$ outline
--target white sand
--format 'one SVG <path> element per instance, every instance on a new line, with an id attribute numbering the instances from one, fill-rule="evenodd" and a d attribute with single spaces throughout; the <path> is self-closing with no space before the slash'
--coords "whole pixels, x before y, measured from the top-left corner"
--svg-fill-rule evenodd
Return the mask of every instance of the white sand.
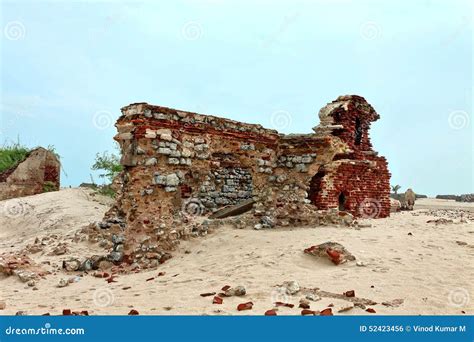
<path id="1" fill-rule="evenodd" d="M 299 315 L 298 303 L 303 294 L 283 297 L 274 286 L 288 280 L 296 280 L 301 287 L 314 288 L 337 293 L 355 289 L 357 296 L 371 299 L 379 303 L 402 298 L 404 303 L 397 307 L 388 307 L 380 304 L 371 306 L 379 314 L 453 314 L 474 314 L 474 222 L 437 225 L 425 223 L 431 218 L 418 209 L 413 212 L 398 213 L 387 219 L 367 220 L 373 227 L 359 230 L 341 227 L 326 227 L 256 230 L 224 227 L 205 237 L 184 241 L 171 259 L 156 270 L 118 276 L 115 283 L 108 283 L 103 279 L 85 275 L 77 282 L 63 288 L 55 287 L 59 279 L 74 276 L 60 271 L 37 282 L 38 291 L 33 290 L 14 276 L 0 278 L 0 301 L 6 301 L 6 308 L 0 314 L 13 314 L 20 310 L 33 314 L 60 314 L 63 309 L 88 310 L 90 314 L 126 314 L 133 308 L 144 314 L 184 315 L 246 314 L 261 315 L 273 306 L 273 301 L 286 301 L 295 304 L 295 308 L 279 308 L 278 314 Z M 90 221 L 99 220 L 107 208 L 86 191 L 78 189 L 67 189 L 59 192 L 28 197 L 19 200 L 29 209 L 14 217 L 0 216 L 0 253 L 21 249 L 36 238 L 54 233 L 59 235 L 45 251 L 30 255 L 36 262 L 47 261 L 58 264 L 68 256 L 88 256 L 101 249 L 86 242 L 71 242 L 74 233 Z M 335 266 L 325 259 L 318 259 L 303 253 L 303 249 L 327 241 L 335 241 L 342 244 L 367 266 L 361 267 L 351 263 Z M 225 298 L 222 305 L 212 304 L 212 297 L 200 297 L 201 293 L 218 291 L 225 285 L 244 285 L 247 290 L 247 296 Z M 321 301 L 311 302 L 311 310 L 322 310 L 332 303 L 334 311 L 350 302 L 344 300 L 323 297 Z M 67 256 L 48 256 L 46 252 L 62 241 L 67 241 L 69 251 Z M 427 199 L 417 201 L 418 207 L 435 208 L 446 204 L 437 200 Z M 236 305 L 249 301 L 254 303 L 253 310 L 237 312 Z M 449 207 L 474 211 L 474 205 L 450 202 Z M 369 314 L 358 307 L 342 315 Z M 0 205 L 0 214 L 9 202 L 4 200 Z M 166 272 L 165 276 L 157 277 L 158 272 Z"/>

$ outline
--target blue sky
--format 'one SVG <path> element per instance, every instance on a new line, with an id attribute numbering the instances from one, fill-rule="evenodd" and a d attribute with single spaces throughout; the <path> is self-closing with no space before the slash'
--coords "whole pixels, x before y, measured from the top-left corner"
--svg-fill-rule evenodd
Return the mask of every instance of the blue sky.
<path id="1" fill-rule="evenodd" d="M 64 172 L 62 182 L 65 187 L 89 181 L 95 153 L 113 149 L 114 123 L 122 107 L 133 102 L 143 102 L 222 116 L 277 129 L 285 133 L 306 133 L 318 123 L 317 113 L 322 106 L 343 94 L 357 94 L 365 97 L 382 116 L 372 127 L 371 134 L 375 149 L 388 159 L 393 182 L 429 195 L 474 192 L 473 160 L 472 69 L 472 3 L 468 1 L 410 1 L 318 0 L 310 1 L 216 0 L 172 1 L 16 1 L 1 1 L 1 63 L 0 142 L 20 141 L 28 145 L 54 145 L 62 157 Z"/>

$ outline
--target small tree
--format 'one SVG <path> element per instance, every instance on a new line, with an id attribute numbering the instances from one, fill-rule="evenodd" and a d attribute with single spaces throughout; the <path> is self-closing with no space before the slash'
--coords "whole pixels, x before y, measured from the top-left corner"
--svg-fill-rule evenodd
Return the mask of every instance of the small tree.
<path id="1" fill-rule="evenodd" d="M 120 163 L 120 158 L 116 155 L 112 153 L 106 151 L 101 154 L 99 153 L 96 154 L 95 162 L 92 167 L 92 170 L 102 170 L 105 172 L 101 174 L 98 177 L 106 179 L 111 183 L 112 183 L 114 179 L 123 169 L 122 165 Z"/>
<path id="2" fill-rule="evenodd" d="M 120 158 L 116 155 L 112 153 L 106 151 L 101 154 L 97 152 L 96 156 L 95 161 L 91 168 L 93 170 L 101 170 L 104 172 L 100 174 L 99 173 L 99 177 L 105 179 L 108 183 L 99 186 L 99 192 L 110 197 L 114 197 L 115 192 L 112 188 L 112 183 L 115 178 L 123 169 L 123 167 L 120 163 Z"/>
<path id="3" fill-rule="evenodd" d="M 394 185 L 396 186 L 391 186 L 392 190 L 394 193 L 395 194 L 396 194 L 399 192 L 397 191 L 401 189 L 401 186 L 399 185 Z"/>

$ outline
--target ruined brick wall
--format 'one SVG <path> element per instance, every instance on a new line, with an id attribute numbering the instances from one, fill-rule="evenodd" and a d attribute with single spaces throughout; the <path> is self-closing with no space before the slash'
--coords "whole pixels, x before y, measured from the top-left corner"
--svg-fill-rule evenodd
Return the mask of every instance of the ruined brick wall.
<path id="1" fill-rule="evenodd" d="M 0 173 L 0 200 L 32 195 L 42 193 L 46 191 L 59 190 L 60 184 L 60 163 L 55 154 L 48 150 L 40 147 L 31 151 L 25 160 L 16 165 L 10 169 Z"/>
<path id="2" fill-rule="evenodd" d="M 335 101 L 322 108 L 319 114 L 320 124 L 315 130 L 316 134 L 331 135 L 340 138 L 349 149 L 344 153 L 338 154 L 331 163 L 321 167 L 318 175 L 311 181 L 322 191 L 312 191 L 311 201 L 321 209 L 332 207 L 338 207 L 350 212 L 357 217 L 365 217 L 369 218 L 386 217 L 390 215 L 390 202 L 389 198 L 390 192 L 390 175 L 386 158 L 378 156 L 377 152 L 373 151 L 369 133 L 371 122 L 378 120 L 379 116 L 372 107 L 360 96 L 341 96 Z"/>
<path id="3" fill-rule="evenodd" d="M 190 217 L 208 215 L 219 208 L 252 199 L 256 202 L 252 215 L 260 226 L 315 224 L 321 221 L 321 211 L 342 209 L 355 216 L 382 217 L 388 216 L 390 211 L 389 190 L 389 175 L 386 160 L 373 152 L 368 133 L 370 122 L 377 120 L 379 116 L 361 96 L 342 96 L 319 111 L 320 123 L 313 134 L 285 135 L 258 125 L 242 123 L 226 119 L 140 103 L 124 107 L 116 125 L 118 132 L 115 138 L 121 147 L 124 170 L 119 181 L 121 187 L 114 207 L 108 215 L 109 221 L 102 226 L 120 234 L 126 227 L 127 242 L 125 254 L 135 259 L 143 254 L 172 249 L 179 239 L 190 234 L 205 234 L 205 225 L 188 224 Z M 119 249 L 113 258 L 115 262 L 123 257 L 122 245 Z M 341 193 L 345 199 L 341 204 Z"/>

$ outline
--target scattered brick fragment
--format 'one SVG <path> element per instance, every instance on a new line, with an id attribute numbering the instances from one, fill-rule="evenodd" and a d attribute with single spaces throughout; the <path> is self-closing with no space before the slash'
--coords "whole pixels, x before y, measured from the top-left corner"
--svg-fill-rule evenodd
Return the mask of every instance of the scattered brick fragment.
<path id="1" fill-rule="evenodd" d="M 212 296 L 216 294 L 216 292 L 207 292 L 209 293 L 204 293 L 200 294 L 201 297 L 205 297 Z"/>
<path id="2" fill-rule="evenodd" d="M 371 308 L 368 308 L 364 311 L 371 313 L 376 313 L 375 309 Z"/>
<path id="3" fill-rule="evenodd" d="M 267 316 L 277 316 L 277 314 L 276 310 L 272 309 L 271 310 L 267 310 L 264 315 Z"/>
<path id="4" fill-rule="evenodd" d="M 332 310 L 331 308 L 326 308 L 328 309 L 325 309 L 320 312 L 320 316 L 331 316 L 333 315 Z"/>
<path id="5" fill-rule="evenodd" d="M 278 307 L 280 306 L 285 307 L 293 308 L 294 306 L 294 304 L 288 303 L 279 302 L 275 302 L 274 305 Z"/>
<path id="6" fill-rule="evenodd" d="M 316 311 L 305 309 L 304 308 L 301 312 L 301 315 L 305 316 L 308 315 L 314 315 L 312 316 L 316 315 Z"/>
<path id="7" fill-rule="evenodd" d="M 251 310 L 253 306 L 253 303 L 251 302 L 245 302 L 247 303 L 242 303 L 237 306 L 237 310 L 240 311 L 247 310 Z"/>
<path id="8" fill-rule="evenodd" d="M 115 280 L 116 276 L 112 275 L 110 277 L 106 279 L 107 283 L 118 282 Z"/>
<path id="9" fill-rule="evenodd" d="M 349 297 L 355 297 L 355 291 L 353 290 L 348 291 L 344 292 L 344 296 Z"/>
<path id="10" fill-rule="evenodd" d="M 215 296 L 213 299 L 213 304 L 221 304 L 223 303 L 223 299 L 221 297 Z"/>
<path id="11" fill-rule="evenodd" d="M 139 312 L 137 310 L 133 309 L 127 314 L 130 315 L 139 315 Z"/>

